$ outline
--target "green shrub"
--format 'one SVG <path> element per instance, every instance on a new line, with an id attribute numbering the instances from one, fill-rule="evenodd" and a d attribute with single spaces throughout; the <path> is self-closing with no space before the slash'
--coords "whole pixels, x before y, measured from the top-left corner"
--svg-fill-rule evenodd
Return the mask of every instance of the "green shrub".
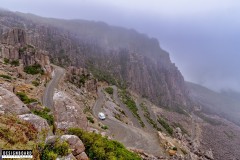
<path id="1" fill-rule="evenodd" d="M 64 141 L 65 142 L 61 142 L 58 140 L 54 143 L 52 143 L 44 145 L 43 148 L 38 149 L 40 150 L 40 159 L 45 160 L 56 160 L 56 159 L 58 155 L 63 156 L 65 156 L 69 154 L 70 153 L 69 151 L 69 147 L 68 143 Z"/>
<path id="2" fill-rule="evenodd" d="M 11 80 L 12 79 L 11 76 L 7 75 L 0 74 L 0 77 Z"/>
<path id="3" fill-rule="evenodd" d="M 148 120 L 146 121 L 153 126 L 153 128 L 157 129 L 158 131 L 162 131 L 161 130 L 157 125 L 157 124 L 151 117 L 150 113 L 147 108 L 142 102 L 140 105 L 144 113 L 144 117 Z"/>
<path id="4" fill-rule="evenodd" d="M 31 75 L 40 74 L 38 73 L 42 74 L 44 73 L 44 72 L 40 64 L 35 64 L 33 65 L 24 67 L 24 72 L 26 72 L 28 74 L 33 74 Z"/>
<path id="5" fill-rule="evenodd" d="M 14 66 L 19 66 L 19 60 L 14 60 L 9 63 Z"/>
<path id="6" fill-rule="evenodd" d="M 171 135 L 173 134 L 173 130 L 167 122 L 162 118 L 158 117 L 157 121 L 161 124 L 164 129 Z"/>
<path id="7" fill-rule="evenodd" d="M 101 127 L 102 129 L 107 130 L 108 128 L 109 127 L 105 125 Z"/>
<path id="8" fill-rule="evenodd" d="M 32 98 L 30 98 L 23 92 L 17 92 L 16 96 L 17 95 L 20 99 L 20 100 L 24 102 L 22 103 L 28 104 L 33 102 L 37 102 L 37 100 Z"/>
<path id="9" fill-rule="evenodd" d="M 171 149 L 177 151 L 177 147 L 174 147 Z"/>
<path id="10" fill-rule="evenodd" d="M 78 128 L 71 128 L 68 130 L 68 134 L 72 134 L 77 136 L 82 140 L 84 144 L 86 149 L 85 150 L 86 154 L 88 155 L 90 159 L 107 160 L 140 160 L 141 158 L 136 154 L 129 151 L 120 143 L 116 141 L 107 139 L 106 137 L 102 137 L 100 134 L 92 133 L 87 132 L 82 130 Z"/>
<path id="11" fill-rule="evenodd" d="M 44 109 L 40 111 L 38 110 L 34 110 L 32 111 L 34 114 L 39 116 L 47 120 L 47 121 L 49 125 L 53 125 L 54 123 L 54 118 L 52 114 L 50 114 L 50 110 L 48 108 L 44 108 Z"/>
<path id="12" fill-rule="evenodd" d="M 23 48 L 19 48 L 19 53 L 22 53 L 26 51 L 27 49 L 27 47 L 21 47 Z"/>
<path id="13" fill-rule="evenodd" d="M 9 59 L 5 58 L 4 59 L 4 63 L 7 64 L 9 63 Z"/>
<path id="14" fill-rule="evenodd" d="M 112 95 L 113 93 L 113 88 L 112 87 L 109 87 L 105 88 L 105 90 L 107 93 Z"/>
<path id="15" fill-rule="evenodd" d="M 100 81 L 104 81 L 108 83 L 109 84 L 116 85 L 118 84 L 116 79 L 109 73 L 107 71 L 101 70 L 95 67 L 91 64 L 88 66 L 89 71 L 91 71 L 91 72 L 94 76 L 96 78 Z"/>
<path id="16" fill-rule="evenodd" d="M 94 119 L 93 118 L 88 116 L 87 119 L 89 121 L 92 123 L 94 123 Z"/>
<path id="17" fill-rule="evenodd" d="M 65 156 L 69 153 L 69 147 L 68 143 L 64 141 L 65 142 L 60 142 L 58 141 L 55 143 L 54 152 L 58 154 L 58 155 Z"/>
<path id="18" fill-rule="evenodd" d="M 142 127 L 145 127 L 145 125 L 141 119 L 138 113 L 138 109 L 135 102 L 130 96 L 130 94 L 125 90 L 120 91 L 122 92 L 118 92 L 120 93 L 121 99 L 123 102 L 130 110 L 134 116 L 135 117 L 137 118 L 139 122 Z"/>
<path id="19" fill-rule="evenodd" d="M 37 87 L 38 86 L 40 85 L 39 81 L 32 81 L 32 84 Z"/>

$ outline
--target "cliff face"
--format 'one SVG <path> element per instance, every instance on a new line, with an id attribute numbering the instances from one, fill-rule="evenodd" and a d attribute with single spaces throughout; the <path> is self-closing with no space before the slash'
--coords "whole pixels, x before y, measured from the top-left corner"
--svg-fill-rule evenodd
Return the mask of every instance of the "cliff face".
<path id="1" fill-rule="evenodd" d="M 2 26 L 1 33 L 5 29 L 3 28 L 20 26 L 27 29 L 28 43 L 30 43 L 49 52 L 52 61 L 57 64 L 67 66 L 75 66 L 90 69 L 94 68 L 95 73 L 105 78 L 105 80 L 113 79 L 118 84 L 124 84 L 128 88 L 148 98 L 155 103 L 164 107 L 180 107 L 188 105 L 188 96 L 183 77 L 178 69 L 171 61 L 167 52 L 161 49 L 156 39 L 150 38 L 133 30 L 129 30 L 122 28 L 109 26 L 105 23 L 93 22 L 78 20 L 68 21 L 43 18 L 31 15 L 7 13 L 0 13 L 3 18 L 0 19 Z"/>
<path id="2" fill-rule="evenodd" d="M 40 64 L 46 73 L 50 74 L 51 72 L 50 62 L 49 58 L 48 53 L 47 51 L 40 50 L 29 44 L 27 44 L 27 39 L 26 32 L 22 29 L 17 28 L 13 28 L 8 30 L 0 36 L 0 58 L 2 58 L 6 59 L 11 62 L 14 61 L 18 61 L 20 65 L 20 67 L 23 67 L 32 65 L 36 64 Z"/>

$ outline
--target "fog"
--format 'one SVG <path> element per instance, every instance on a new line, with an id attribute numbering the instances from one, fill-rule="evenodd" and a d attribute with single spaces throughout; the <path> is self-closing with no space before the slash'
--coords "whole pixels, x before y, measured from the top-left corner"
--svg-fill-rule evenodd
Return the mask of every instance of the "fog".
<path id="1" fill-rule="evenodd" d="M 240 91 L 240 51 L 240 1 L 234 0 L 195 0 L 197 1 L 188 0 L 117 0 L 113 1 L 109 0 L 56 0 L 43 0 L 39 1 L 27 0 L 0 0 L 1 7 L 14 11 L 18 11 L 28 13 L 32 13 L 47 17 L 52 17 L 68 19 L 83 19 L 99 21 L 104 21 L 110 24 L 129 28 L 133 28 L 140 32 L 148 34 L 149 36 L 158 38 L 162 48 L 169 52 L 172 60 L 179 68 L 186 80 L 200 84 L 217 91 L 224 89 L 230 89 L 236 91 Z"/>

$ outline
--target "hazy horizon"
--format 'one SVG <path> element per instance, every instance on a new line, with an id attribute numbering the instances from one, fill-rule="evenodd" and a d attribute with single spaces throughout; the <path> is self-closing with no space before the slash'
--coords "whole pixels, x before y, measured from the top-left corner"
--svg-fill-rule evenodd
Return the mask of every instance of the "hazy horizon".
<path id="1" fill-rule="evenodd" d="M 240 48 L 239 44 L 240 40 L 240 20 L 237 15 L 240 15 L 240 2 L 233 0 L 225 1 L 209 0 L 197 1 L 183 0 L 179 1 L 175 0 L 170 1 L 158 0 L 145 0 L 139 1 L 135 0 L 127 1 L 128 0 L 117 1 L 103 0 L 100 2 L 96 0 L 78 0 L 58 1 L 54 0 L 50 1 L 45 0 L 41 1 L 22 0 L 20 4 L 18 0 L 12 0 L 4 1 L 0 0 L 2 9 L 3 7 L 12 11 L 18 11 L 27 13 L 31 13 L 42 16 L 47 17 L 70 19 L 82 19 L 98 21 L 103 21 L 111 25 L 119 26 L 129 28 L 133 28 L 152 37 L 158 38 L 161 47 L 169 53 L 172 60 L 180 70 L 187 81 L 198 83 L 211 89 L 219 91 L 223 89 L 229 89 L 240 92 L 240 67 L 238 60 L 240 56 L 239 52 Z"/>

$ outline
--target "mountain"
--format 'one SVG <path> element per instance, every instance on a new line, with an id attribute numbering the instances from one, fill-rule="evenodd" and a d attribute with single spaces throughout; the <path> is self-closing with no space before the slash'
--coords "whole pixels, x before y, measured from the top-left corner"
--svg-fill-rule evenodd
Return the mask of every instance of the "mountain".
<path id="1" fill-rule="evenodd" d="M 240 110 L 239 112 L 240 106 L 240 98 L 236 98 L 240 95 L 235 92 L 224 92 L 220 93 L 216 92 L 204 87 L 193 83 L 187 82 L 186 83 L 187 87 L 189 88 L 190 94 L 194 101 L 200 105 L 202 109 L 202 111 L 206 113 L 215 115 L 216 114 L 229 120 L 237 124 L 238 125 L 240 125 Z"/>
<path id="2" fill-rule="evenodd" d="M 40 17 L 30 14 L 16 13 L 5 11 L 0 11 L 1 16 L 0 21 L 1 27 L 0 32 L 3 32 L 10 27 L 19 27 L 27 30 L 28 40 L 29 43 L 48 51 L 52 62 L 62 66 L 70 66 L 72 65 L 89 69 L 99 79 L 106 80 L 111 84 L 115 84 L 123 88 L 129 89 L 149 99 L 159 106 L 177 110 L 190 107 L 186 88 L 183 77 L 177 67 L 171 61 L 167 52 L 160 48 L 158 41 L 155 39 L 139 33 L 132 29 L 126 29 L 119 27 L 110 26 L 102 22 L 96 22 L 81 20 L 64 20 Z"/>
<path id="3" fill-rule="evenodd" d="M 155 39 L 139 33 L 132 29 L 125 29 L 120 27 L 110 26 L 102 22 L 94 22 L 82 20 L 65 20 L 39 17 L 35 15 L 6 11 L 0 11 L 0 127 L 0 148 L 8 148 L 21 147 L 19 149 L 34 148 L 35 157 L 42 159 L 54 159 L 58 158 L 79 159 L 138 159 L 150 160 L 157 159 L 183 159 L 192 160 L 199 159 L 208 160 L 235 159 L 239 156 L 240 127 L 231 122 L 238 123 L 238 94 L 230 92 L 217 93 L 195 84 L 186 82 L 178 69 L 171 61 L 168 53 L 159 47 L 159 42 Z M 101 111 L 106 115 L 106 120 L 100 120 L 98 115 Z M 16 131 L 23 134 L 18 137 L 14 135 Z"/>

